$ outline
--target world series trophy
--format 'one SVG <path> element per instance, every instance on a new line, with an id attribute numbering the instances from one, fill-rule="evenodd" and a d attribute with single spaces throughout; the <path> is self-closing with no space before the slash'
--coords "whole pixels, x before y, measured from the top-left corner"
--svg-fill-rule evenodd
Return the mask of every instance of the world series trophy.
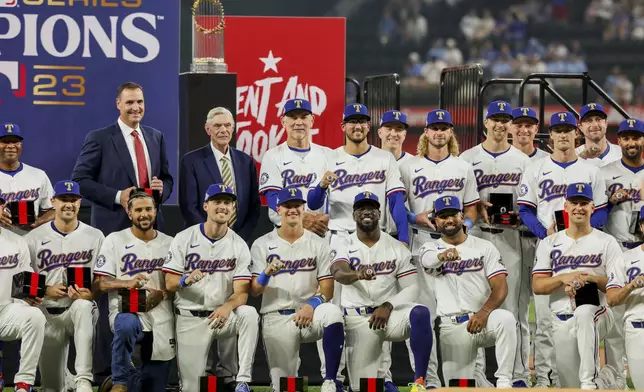
<path id="1" fill-rule="evenodd" d="M 196 73 L 227 73 L 227 65 L 224 61 L 224 30 L 225 24 L 224 9 L 220 0 L 195 0 L 192 7 L 193 25 L 193 61 L 191 65 L 191 72 Z"/>

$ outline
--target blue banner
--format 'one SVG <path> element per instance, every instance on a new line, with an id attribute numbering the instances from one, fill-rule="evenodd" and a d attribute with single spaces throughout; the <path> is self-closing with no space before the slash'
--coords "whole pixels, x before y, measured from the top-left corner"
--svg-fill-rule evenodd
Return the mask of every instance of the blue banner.
<path id="1" fill-rule="evenodd" d="M 176 203 L 178 136 L 179 11 L 179 2 L 174 0 L 0 0 L 0 122 L 12 122 L 19 125 L 24 136 L 22 161 L 46 171 L 52 182 L 69 178 L 85 137 L 89 131 L 109 125 L 117 121 L 116 97 L 118 85 L 128 81 L 136 82 L 144 87 L 145 113 L 142 124 L 159 129 L 165 136 L 170 171 L 175 179 L 175 189 L 169 203 Z"/>

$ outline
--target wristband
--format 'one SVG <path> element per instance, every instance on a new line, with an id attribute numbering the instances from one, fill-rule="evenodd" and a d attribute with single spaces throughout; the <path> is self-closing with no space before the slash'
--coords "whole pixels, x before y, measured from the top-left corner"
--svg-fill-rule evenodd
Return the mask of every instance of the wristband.
<path id="1" fill-rule="evenodd" d="M 465 218 L 464 222 L 463 223 L 467 228 L 469 231 L 473 226 L 473 221 L 469 218 Z"/>
<path id="2" fill-rule="evenodd" d="M 185 281 L 189 276 L 189 274 L 185 274 L 181 276 L 180 281 L 180 286 L 183 288 L 189 287 L 188 286 Z"/>
<path id="3" fill-rule="evenodd" d="M 318 295 L 311 297 L 306 303 L 312 306 L 315 311 L 315 308 L 323 303 L 323 299 Z"/>
<path id="4" fill-rule="evenodd" d="M 263 272 L 258 276 L 257 281 L 257 283 L 262 286 L 266 286 L 269 282 L 270 278 L 265 272 Z"/>

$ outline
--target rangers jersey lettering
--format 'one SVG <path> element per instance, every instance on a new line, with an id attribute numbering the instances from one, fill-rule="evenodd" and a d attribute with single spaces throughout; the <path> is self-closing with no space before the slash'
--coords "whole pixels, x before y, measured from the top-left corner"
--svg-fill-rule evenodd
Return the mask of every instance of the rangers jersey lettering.
<path id="1" fill-rule="evenodd" d="M 180 289 L 175 296 L 175 306 L 180 309 L 191 310 L 208 310 L 213 311 L 219 306 L 226 302 L 233 293 L 233 280 L 251 280 L 250 266 L 251 262 L 250 252 L 245 242 L 233 230 L 228 230 L 221 239 L 214 241 L 206 236 L 204 230 L 204 224 L 196 224 L 178 233 L 172 243 L 163 268 L 163 272 L 181 275 L 198 269 L 205 274 L 203 279 L 189 287 Z"/>
<path id="2" fill-rule="evenodd" d="M 13 276 L 19 272 L 24 271 L 32 271 L 29 250 L 26 241 L 18 235 L 4 228 L 0 228 L 0 306 L 6 305 L 13 302 L 11 295 Z"/>
<path id="3" fill-rule="evenodd" d="M 288 309 L 298 309 L 317 292 L 320 281 L 333 279 L 329 270 L 332 253 L 327 241 L 310 232 L 305 230 L 303 236 L 291 244 L 280 237 L 276 230 L 273 231 L 257 239 L 253 244 L 250 251 L 253 262 L 251 267 L 252 275 L 259 276 L 271 262 L 277 259 L 281 260 L 285 267 L 272 276 L 262 296 L 261 314 Z"/>
<path id="4" fill-rule="evenodd" d="M 623 257 L 619 259 L 609 271 L 609 279 L 607 285 L 607 289 L 622 287 L 634 280 L 636 277 L 644 274 L 644 252 L 640 246 L 623 253 Z M 644 317 L 644 288 L 633 290 L 625 301 L 625 310 L 624 321 L 641 321 Z"/>
<path id="5" fill-rule="evenodd" d="M 569 237 L 565 231 L 558 232 L 541 241 L 538 246 L 536 260 L 532 274 L 545 274 L 551 276 L 556 276 L 571 272 L 586 272 L 590 275 L 594 275 L 608 277 L 608 273 L 622 258 L 621 249 L 614 238 L 594 228 L 591 233 L 576 240 Z M 573 303 L 565 292 L 563 286 L 550 294 L 550 308 L 556 314 L 570 314 L 574 312 Z M 599 295 L 601 307 L 606 305 L 605 294 L 600 291 Z"/>
<path id="6" fill-rule="evenodd" d="M 46 276 L 46 285 L 51 286 L 59 284 L 67 285 L 67 267 L 85 267 L 93 269 L 104 239 L 104 236 L 101 231 L 79 221 L 77 228 L 70 233 L 64 234 L 58 231 L 53 221 L 33 230 L 24 236 L 29 248 L 33 270 Z M 53 299 L 46 297 L 44 301 L 44 307 L 71 307 L 72 300 L 68 297 Z"/>
<path id="7" fill-rule="evenodd" d="M 640 185 L 644 178 L 644 167 L 635 168 L 625 165 L 622 160 L 618 160 L 603 166 L 600 170 L 600 174 L 604 178 L 606 186 L 608 198 L 618 190 L 623 189 L 628 193 L 629 199 L 621 203 L 612 206 L 609 214 L 607 223 L 604 227 L 605 232 L 615 237 L 619 243 L 626 242 L 636 242 L 641 240 L 635 235 L 630 233 L 630 226 L 636 223 L 642 203 L 640 193 Z"/>

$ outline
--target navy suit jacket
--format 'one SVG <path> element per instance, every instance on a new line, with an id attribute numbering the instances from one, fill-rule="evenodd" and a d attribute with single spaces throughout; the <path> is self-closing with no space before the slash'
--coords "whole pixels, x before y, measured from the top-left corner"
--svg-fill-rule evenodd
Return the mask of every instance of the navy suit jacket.
<path id="1" fill-rule="evenodd" d="M 72 179 L 79 183 L 83 197 L 92 202 L 91 219 L 91 225 L 102 231 L 105 235 L 131 227 L 131 223 L 123 207 L 119 204 L 114 204 L 117 191 L 126 189 L 132 186 L 138 186 L 133 162 L 121 130 L 117 122 L 105 128 L 94 130 L 87 135 L 76 162 L 72 175 Z M 150 177 L 156 177 L 163 182 L 163 191 L 162 200 L 166 201 L 172 193 L 173 179 L 169 171 L 169 166 L 166 153 L 166 148 L 163 133 L 153 128 L 144 126 L 140 126 L 147 147 L 151 165 L 150 172 Z M 159 230 L 163 230 L 163 220 L 160 209 L 157 214 L 157 226 Z"/>
<path id="2" fill-rule="evenodd" d="M 210 144 L 188 153 L 181 158 L 179 180 L 179 203 L 186 227 L 205 222 L 207 215 L 203 208 L 204 197 L 208 187 L 215 183 L 222 183 L 222 177 L 215 157 Z M 229 146 L 235 180 L 237 200 L 237 219 L 232 229 L 248 243 L 258 222 L 261 202 L 259 198 L 257 169 L 253 158 L 247 154 Z"/>

